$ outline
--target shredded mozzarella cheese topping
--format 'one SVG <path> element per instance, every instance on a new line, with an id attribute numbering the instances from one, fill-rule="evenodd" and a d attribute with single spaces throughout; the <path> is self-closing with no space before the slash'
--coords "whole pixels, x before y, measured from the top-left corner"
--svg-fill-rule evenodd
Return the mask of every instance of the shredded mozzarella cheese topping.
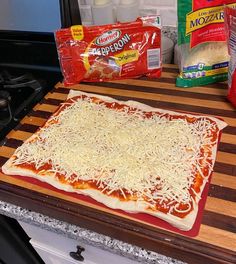
<path id="1" fill-rule="evenodd" d="M 210 173 L 211 165 L 208 161 L 209 155 L 201 155 L 200 150 L 204 147 L 209 148 L 217 143 L 211 141 L 211 132 L 216 128 L 214 123 L 205 118 L 196 118 L 196 122 L 190 123 L 184 118 L 170 120 L 168 116 L 154 113 L 150 118 L 144 116 L 145 112 L 138 109 L 132 109 L 127 106 L 120 110 L 109 108 L 104 103 L 96 103 L 88 97 L 74 100 L 72 104 L 64 105 L 65 109 L 57 115 L 52 116 L 43 128 L 42 127 L 35 138 L 26 142 L 16 150 L 14 165 L 33 163 L 37 170 L 49 163 L 53 166 L 49 173 L 56 174 L 63 174 L 68 182 L 85 181 L 93 181 L 101 191 L 109 195 L 116 191 L 120 191 L 125 198 L 127 194 L 134 195 L 135 199 L 148 201 L 152 206 L 157 201 L 174 201 L 176 209 L 176 203 L 190 204 L 191 200 L 190 190 L 197 172 L 202 173 L 202 168 L 208 166 Z"/>

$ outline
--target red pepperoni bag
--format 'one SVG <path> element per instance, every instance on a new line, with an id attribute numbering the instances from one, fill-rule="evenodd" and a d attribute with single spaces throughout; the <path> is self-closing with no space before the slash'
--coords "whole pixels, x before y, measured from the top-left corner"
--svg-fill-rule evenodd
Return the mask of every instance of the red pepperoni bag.
<path id="1" fill-rule="evenodd" d="M 141 76 L 154 77 L 160 77 L 161 73 L 161 50 L 160 52 L 161 39 L 160 18 L 156 16 L 151 16 L 137 19 L 137 21 L 129 23 L 119 23 L 111 25 L 95 26 L 86 27 L 81 25 L 59 30 L 55 34 L 55 38 L 65 85 L 72 85 L 82 81 L 91 82 L 105 81 L 110 80 L 128 78 L 133 78 Z"/>
<path id="2" fill-rule="evenodd" d="M 225 7 L 225 21 L 227 36 L 228 44 L 228 48 L 230 56 L 229 68 L 228 73 L 228 98 L 235 107 L 236 107 L 236 9 L 234 9 L 229 7 Z"/>

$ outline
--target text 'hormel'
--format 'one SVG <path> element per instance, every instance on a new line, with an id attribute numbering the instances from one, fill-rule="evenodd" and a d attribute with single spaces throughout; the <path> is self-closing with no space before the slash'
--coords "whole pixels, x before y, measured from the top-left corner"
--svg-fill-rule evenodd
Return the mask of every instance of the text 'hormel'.
<path id="1" fill-rule="evenodd" d="M 89 54 L 92 55 L 101 55 L 105 56 L 110 54 L 108 53 L 115 53 L 115 52 L 123 50 L 124 46 L 131 40 L 130 36 L 127 34 L 125 34 L 125 35 L 115 42 L 110 45 L 105 46 L 105 44 L 103 44 L 103 47 L 99 48 L 94 48 L 90 49 Z M 113 40 L 115 38 L 111 38 L 110 36 L 106 39 L 99 39 L 99 42 L 98 41 L 97 43 L 98 38 L 95 43 L 98 45 L 98 43 L 100 43 L 100 47 L 101 45 L 101 43 L 110 43 L 112 42 L 111 39 Z"/>

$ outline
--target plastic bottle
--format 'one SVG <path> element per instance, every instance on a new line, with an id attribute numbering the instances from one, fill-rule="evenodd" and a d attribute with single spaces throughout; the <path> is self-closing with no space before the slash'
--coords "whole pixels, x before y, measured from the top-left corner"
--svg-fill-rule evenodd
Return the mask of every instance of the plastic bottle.
<path id="1" fill-rule="evenodd" d="M 114 14 L 113 9 L 113 4 L 111 0 L 94 0 L 94 4 L 92 6 L 92 10 L 93 22 L 96 26 L 97 25 L 111 24 L 115 22 Z"/>
<path id="2" fill-rule="evenodd" d="M 139 1 L 133 0 L 120 0 L 120 1 L 117 7 L 117 21 L 122 22 L 128 22 L 135 21 L 139 15 Z"/>

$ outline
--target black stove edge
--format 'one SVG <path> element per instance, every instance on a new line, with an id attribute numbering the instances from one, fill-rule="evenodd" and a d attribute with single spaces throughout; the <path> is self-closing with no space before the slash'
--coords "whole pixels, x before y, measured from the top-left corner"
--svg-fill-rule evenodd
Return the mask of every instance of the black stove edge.
<path id="1" fill-rule="evenodd" d="M 11 40 L 14 41 L 31 41 L 40 42 L 55 43 L 54 33 L 52 32 L 41 32 L 23 31 L 5 30 L 0 30 L 0 40 L 2 41 L 6 40 L 7 41 Z"/>
<path id="2" fill-rule="evenodd" d="M 13 68 L 23 69 L 28 70 L 37 70 L 41 71 L 54 72 L 60 74 L 61 74 L 61 70 L 59 66 L 58 67 L 54 66 L 37 65 L 26 64 L 8 63 L 0 63 L 0 67 Z"/>

